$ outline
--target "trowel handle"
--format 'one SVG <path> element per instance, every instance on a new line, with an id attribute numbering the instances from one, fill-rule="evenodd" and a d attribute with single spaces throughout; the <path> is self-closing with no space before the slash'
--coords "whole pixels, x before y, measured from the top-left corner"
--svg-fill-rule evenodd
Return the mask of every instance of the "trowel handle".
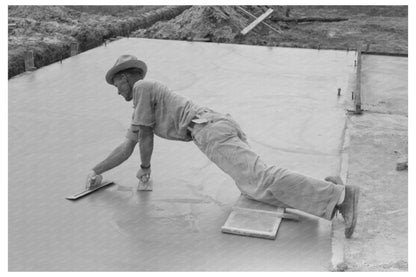
<path id="1" fill-rule="evenodd" d="M 147 175 L 143 175 L 140 180 L 142 183 L 147 183 L 148 182 L 150 178 L 150 174 L 145 174 Z"/>

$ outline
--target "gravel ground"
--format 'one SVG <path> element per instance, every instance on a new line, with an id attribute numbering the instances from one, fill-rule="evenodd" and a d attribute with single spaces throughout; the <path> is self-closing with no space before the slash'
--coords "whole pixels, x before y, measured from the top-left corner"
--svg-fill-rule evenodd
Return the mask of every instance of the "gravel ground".
<path id="1" fill-rule="evenodd" d="M 363 56 L 362 82 L 363 104 L 364 111 L 362 115 L 350 115 L 348 122 L 348 130 L 350 137 L 348 151 L 349 157 L 347 183 L 359 186 L 361 190 L 359 206 L 359 216 L 355 233 L 352 239 L 345 241 L 345 260 L 350 271 L 408 271 L 408 169 L 402 166 L 398 171 L 397 166 L 407 163 L 408 151 L 408 100 L 407 73 L 408 59 L 401 57 Z"/>

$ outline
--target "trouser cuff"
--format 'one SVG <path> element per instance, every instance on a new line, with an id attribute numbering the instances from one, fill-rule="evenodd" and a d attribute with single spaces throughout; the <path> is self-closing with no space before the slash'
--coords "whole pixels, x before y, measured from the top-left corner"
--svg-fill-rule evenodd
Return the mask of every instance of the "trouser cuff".
<path id="1" fill-rule="evenodd" d="M 333 196 L 328 204 L 327 209 L 325 214 L 325 218 L 329 220 L 332 220 L 335 214 L 335 210 L 342 193 L 346 186 L 337 184 L 334 187 L 334 192 Z"/>

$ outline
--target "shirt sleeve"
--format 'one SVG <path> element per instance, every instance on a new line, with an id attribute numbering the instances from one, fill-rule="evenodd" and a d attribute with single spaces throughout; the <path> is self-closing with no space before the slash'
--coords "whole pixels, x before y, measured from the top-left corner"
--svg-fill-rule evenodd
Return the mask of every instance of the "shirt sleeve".
<path id="1" fill-rule="evenodd" d="M 133 116 L 132 119 L 132 125 L 137 125 L 135 126 L 141 125 L 151 127 L 153 128 L 155 125 L 155 106 L 156 104 L 154 100 L 154 91 L 151 86 L 147 84 L 143 84 L 134 87 L 134 99 L 135 103 Z"/>

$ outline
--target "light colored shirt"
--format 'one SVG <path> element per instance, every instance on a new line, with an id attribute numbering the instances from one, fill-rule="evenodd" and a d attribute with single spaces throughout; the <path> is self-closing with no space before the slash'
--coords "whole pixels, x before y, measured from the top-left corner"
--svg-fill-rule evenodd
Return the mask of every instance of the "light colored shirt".
<path id="1" fill-rule="evenodd" d="M 155 135 L 169 140 L 190 141 L 192 140 L 187 131 L 188 126 L 191 121 L 202 108 L 193 103 L 187 98 L 173 92 L 160 82 L 148 80 L 140 80 L 133 86 L 133 106 L 134 110 L 131 125 L 126 135 L 128 139 L 138 142 L 139 138 L 138 125 L 152 127 Z"/>

